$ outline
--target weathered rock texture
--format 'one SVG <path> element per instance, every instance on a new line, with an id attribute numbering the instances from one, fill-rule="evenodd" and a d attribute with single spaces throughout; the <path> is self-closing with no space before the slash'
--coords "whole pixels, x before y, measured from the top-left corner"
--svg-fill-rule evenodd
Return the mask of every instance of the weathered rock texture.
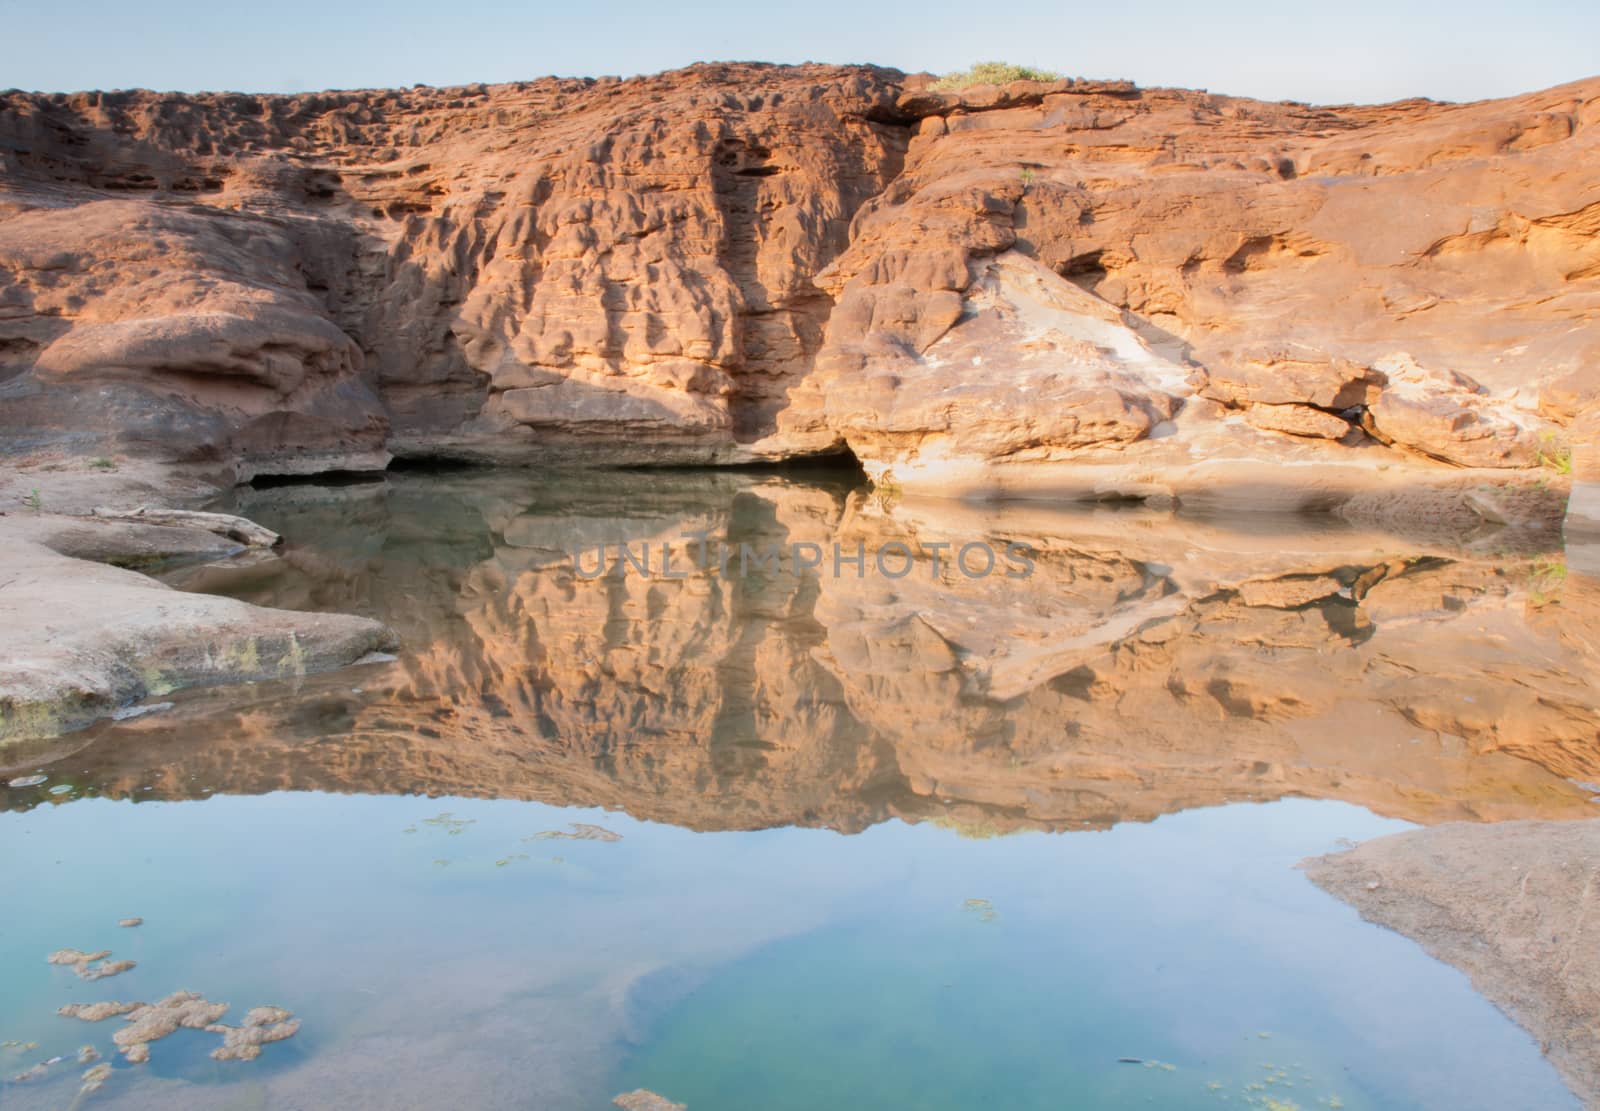
<path id="1" fill-rule="evenodd" d="M 1600 1106 L 1600 1060 L 1594 1052 L 1600 1007 L 1600 832 L 1596 822 L 1552 823 L 1519 821 L 1487 825 L 1452 824 L 1376 839 L 1353 850 L 1307 861 L 1308 874 L 1316 883 L 1357 908 L 1362 916 L 1414 939 L 1433 956 L 1467 972 L 1475 988 L 1528 1030 L 1587 1108 Z"/>
<path id="2" fill-rule="evenodd" d="M 118 452 L 209 462 L 234 475 L 380 467 L 390 453 L 520 459 L 584 452 L 609 461 L 734 461 L 851 450 L 876 478 L 931 492 L 1195 497 L 1238 480 L 1240 464 L 1285 464 L 1276 501 L 1327 507 L 1373 485 L 1407 487 L 1464 466 L 1492 476 L 1562 458 L 1573 428 L 1595 409 L 1600 358 L 1600 80 L 1496 102 L 1317 108 L 1107 82 L 1065 81 L 932 92 L 924 78 L 868 67 L 707 65 L 651 77 L 275 96 L 100 93 L 0 96 L 0 451 Z"/>
<path id="3" fill-rule="evenodd" d="M 5 633 L 0 656 L 0 748 L 69 731 L 136 701 L 193 685 L 301 676 L 350 663 L 396 642 L 390 629 L 366 617 L 266 610 L 232 599 L 180 592 L 130 568 L 177 559 L 211 559 L 235 554 L 277 538 L 249 522 L 229 515 L 165 511 L 87 516 L 75 499 L 86 495 L 118 502 L 144 489 L 137 475 L 95 471 L 91 474 L 56 471 L 31 476 L 35 509 L 0 513 L 0 627 Z M 90 489 L 72 480 L 91 478 Z"/>

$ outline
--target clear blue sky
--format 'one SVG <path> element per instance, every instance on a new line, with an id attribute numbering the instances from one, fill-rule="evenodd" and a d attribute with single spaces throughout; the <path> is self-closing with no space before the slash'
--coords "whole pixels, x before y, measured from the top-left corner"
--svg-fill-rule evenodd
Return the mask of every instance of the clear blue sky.
<path id="1" fill-rule="evenodd" d="M 1128 77 L 1144 85 L 1180 85 L 1272 99 L 1372 102 L 1416 95 L 1458 100 L 1514 94 L 1600 73 L 1600 0 L 1445 1 L 1297 0 L 922 0 L 744 0 L 740 2 L 613 0 L 514 3 L 492 0 L 397 0 L 342 3 L 337 0 L 0 0 L 0 86 L 53 91 L 93 88 L 272 91 L 505 81 L 548 75 L 633 75 L 709 60 L 874 62 L 904 69 L 943 72 L 985 59 L 1017 61 L 1089 77 Z"/>

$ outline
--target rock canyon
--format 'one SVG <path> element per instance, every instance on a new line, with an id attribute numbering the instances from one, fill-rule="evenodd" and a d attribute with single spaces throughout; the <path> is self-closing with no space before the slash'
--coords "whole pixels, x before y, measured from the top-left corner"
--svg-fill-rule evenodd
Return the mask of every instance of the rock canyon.
<path id="1" fill-rule="evenodd" d="M 1470 974 L 1482 993 L 1533 1033 L 1580 1100 L 1600 1101 L 1593 1037 L 1600 981 L 1589 959 L 1600 730 L 1600 77 L 1498 101 L 1321 107 L 1081 78 L 964 86 L 875 66 L 716 63 L 649 76 L 294 95 L 0 92 L 0 818 L 31 820 L 77 798 L 191 800 L 220 795 L 447 796 L 601 808 L 692 831 L 941 826 L 971 840 L 1110 827 L 1293 797 L 1429 827 L 1308 862 L 1314 883 Z M 800 562 L 804 549 L 904 553 L 903 575 Z M 949 552 L 1025 552 L 1029 575 L 974 575 Z M 704 563 L 711 544 L 791 553 L 752 571 Z M 603 545 L 661 553 L 657 568 L 584 570 Z M 227 1054 L 246 1057 L 289 1015 L 232 1028 Z"/>
<path id="2" fill-rule="evenodd" d="M 1499 102 L 1322 108 L 1107 81 L 1063 80 L 937 91 L 927 76 L 869 67 L 714 64 L 648 77 L 271 96 L 129 92 L 0 95 L 0 449 L 12 458 L 59 451 L 207 465 L 219 479 L 382 468 L 391 457 L 729 464 L 851 453 L 874 479 L 910 491 L 1046 497 L 1120 497 L 1321 509 L 1434 484 L 1451 489 L 1571 468 L 1573 447 L 1593 440 L 1600 385 L 1600 81 L 1587 81 Z"/>

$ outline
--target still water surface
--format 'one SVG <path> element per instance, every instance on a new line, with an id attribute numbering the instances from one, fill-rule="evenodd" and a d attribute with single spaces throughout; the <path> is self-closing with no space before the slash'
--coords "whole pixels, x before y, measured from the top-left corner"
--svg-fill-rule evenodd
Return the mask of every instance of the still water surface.
<path id="1" fill-rule="evenodd" d="M 82 1107 L 608 1107 L 614 1094 L 645 1086 L 693 1108 L 1576 1107 L 1528 1036 L 1473 993 L 1465 977 L 1311 885 L 1294 864 L 1345 844 L 1444 818 L 1587 817 L 1594 805 L 1573 771 L 1503 724 L 1527 718 L 1528 739 L 1550 734 L 1526 693 L 1568 719 L 1586 690 L 1564 649 L 1547 554 L 1474 548 L 1471 538 L 1398 538 L 1300 521 L 1224 525 L 1134 513 L 1075 514 L 885 503 L 839 483 L 728 475 L 396 475 L 383 483 L 246 492 L 241 509 L 289 537 L 278 556 L 169 571 L 173 582 L 275 605 L 372 613 L 402 633 L 401 658 L 331 675 L 174 695 L 170 708 L 5 757 L 9 776 L 38 772 L 46 783 L 0 791 L 0 855 L 10 908 L 0 921 L 0 1041 L 0 1070 L 68 1054 L 41 1079 L 0 1086 L 0 1107 L 67 1108 L 77 1096 L 76 1049 L 93 1044 L 118 1067 Z M 894 581 L 804 569 L 583 580 L 571 567 L 575 545 L 675 542 L 687 530 L 738 542 L 907 542 L 919 555 L 918 573 Z M 304 1028 L 251 1062 L 212 1062 L 216 1034 L 179 1030 L 136 1067 L 113 1057 L 113 1029 L 55 1015 L 66 1001 L 158 998 L 182 987 L 234 1005 L 227 1022 L 260 1003 L 290 1007 Z M 1036 550 L 1039 571 L 1025 582 L 932 575 L 929 545 L 975 540 Z M 135 970 L 89 984 L 43 958 L 66 945 L 138 960 Z"/>

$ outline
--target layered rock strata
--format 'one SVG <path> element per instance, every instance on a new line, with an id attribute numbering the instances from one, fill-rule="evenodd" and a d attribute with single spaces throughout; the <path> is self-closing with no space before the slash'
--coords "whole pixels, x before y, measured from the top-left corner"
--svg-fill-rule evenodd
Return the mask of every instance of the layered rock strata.
<path id="1" fill-rule="evenodd" d="M 1493 103 L 1319 107 L 1108 82 L 1064 81 L 934 92 L 923 77 L 870 67 L 710 65 L 648 77 L 272 96 L 99 93 L 0 96 L 0 451 L 136 455 L 207 463 L 225 477 L 381 467 L 390 455 L 624 462 L 737 462 L 849 451 L 883 484 L 932 494 L 1172 498 L 1332 509 L 1368 494 L 1564 478 L 1596 412 L 1600 291 L 1600 83 L 1591 80 Z"/>

